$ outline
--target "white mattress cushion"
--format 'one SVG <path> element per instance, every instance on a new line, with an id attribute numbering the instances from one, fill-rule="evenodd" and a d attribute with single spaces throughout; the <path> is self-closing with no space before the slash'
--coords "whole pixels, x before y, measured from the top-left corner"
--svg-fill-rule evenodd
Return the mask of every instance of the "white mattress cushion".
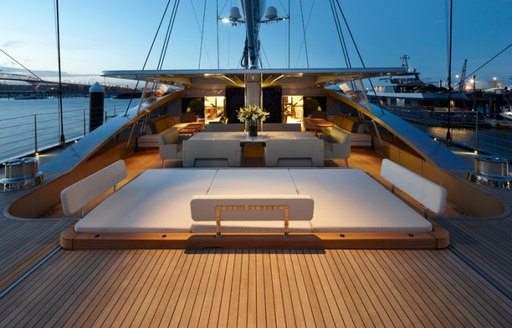
<path id="1" fill-rule="evenodd" d="M 432 231 L 431 223 L 377 182 L 362 171 L 349 169 L 322 169 L 318 170 L 304 169 L 291 169 L 290 172 L 299 193 L 310 195 L 315 199 L 315 210 L 313 219 L 311 223 L 314 232 L 331 232 L 335 231 L 354 232 L 396 232 L 400 231 L 409 232 Z"/>
<path id="2" fill-rule="evenodd" d="M 190 214 L 190 199 L 195 195 L 205 192 L 216 174 L 216 170 L 189 170 L 185 169 L 173 170 L 163 170 L 147 170 L 138 177 L 96 207 L 75 225 L 75 231 L 80 232 L 107 233 L 176 232 L 190 232 L 192 222 Z"/>
<path id="3" fill-rule="evenodd" d="M 219 171 L 208 192 L 209 195 L 231 195 L 235 193 L 241 195 L 251 195 L 255 194 L 266 195 L 270 194 L 275 195 L 285 195 L 298 194 L 288 169 L 236 169 L 224 169 Z"/>

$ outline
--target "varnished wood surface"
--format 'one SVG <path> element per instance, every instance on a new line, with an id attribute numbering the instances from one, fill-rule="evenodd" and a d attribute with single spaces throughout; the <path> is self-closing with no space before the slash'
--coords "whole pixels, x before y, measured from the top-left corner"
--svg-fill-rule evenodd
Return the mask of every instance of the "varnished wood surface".
<path id="1" fill-rule="evenodd" d="M 357 250 L 267 250 L 263 251 L 227 250 L 188 251 L 184 250 L 96 250 L 92 251 L 61 251 L 4 298 L 0 302 L 1 326 L 115 327 L 166 326 L 170 327 L 187 326 L 257 326 L 261 327 L 308 326 L 332 327 L 339 326 L 385 326 L 468 327 L 472 326 L 495 327 L 512 325 L 512 302 L 449 251 Z"/>
<path id="2" fill-rule="evenodd" d="M 60 220 L 23 221 L 0 218 L 0 270 L 1 276 L 0 327 L 140 327 L 144 326 L 193 327 L 199 326 L 270 327 L 303 327 L 307 326 L 330 327 L 512 327 L 512 277 L 511 273 L 512 221 L 510 215 L 501 218 L 471 219 L 450 211 L 441 218 L 434 218 L 450 231 L 451 246 L 444 250 L 131 250 L 94 250 L 74 251 L 58 250 L 39 267 L 10 289 L 11 285 L 41 259 L 55 250 L 60 232 L 72 222 Z M 360 167 L 373 174 L 378 174 L 380 158 L 364 151 L 354 152 L 349 161 L 350 168 Z M 133 177 L 144 168 L 161 166 L 157 153 L 150 151 L 128 163 Z M 505 192 L 495 192 L 508 206 L 512 205 L 512 196 Z M 9 198 L 3 197 L 0 204 L 5 207 Z"/>
<path id="3" fill-rule="evenodd" d="M 235 248 L 246 249 L 301 249 L 305 248 L 312 249 L 442 249 L 449 246 L 449 232 L 441 226 L 435 225 L 432 232 L 392 232 L 370 233 L 344 232 L 332 233 L 290 233 L 288 237 L 284 237 L 283 234 L 269 233 L 252 234 L 248 233 L 225 233 L 218 239 L 214 233 L 116 233 L 112 234 L 78 233 L 70 226 L 60 234 L 60 246 L 65 249 L 96 249 L 100 248 L 115 249 L 148 249 L 152 248 L 183 249 L 231 249 Z"/>

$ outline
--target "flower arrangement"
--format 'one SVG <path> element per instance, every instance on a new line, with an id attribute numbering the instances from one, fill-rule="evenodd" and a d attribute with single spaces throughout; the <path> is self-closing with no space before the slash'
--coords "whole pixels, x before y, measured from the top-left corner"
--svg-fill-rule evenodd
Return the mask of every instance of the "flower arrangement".
<path id="1" fill-rule="evenodd" d="M 262 119 L 264 120 L 265 117 L 269 115 L 269 113 L 265 111 L 261 108 L 258 106 L 252 105 L 248 105 L 250 106 L 241 107 L 237 112 L 237 118 L 242 122 L 246 122 L 244 121 L 249 120 L 256 121 Z"/>

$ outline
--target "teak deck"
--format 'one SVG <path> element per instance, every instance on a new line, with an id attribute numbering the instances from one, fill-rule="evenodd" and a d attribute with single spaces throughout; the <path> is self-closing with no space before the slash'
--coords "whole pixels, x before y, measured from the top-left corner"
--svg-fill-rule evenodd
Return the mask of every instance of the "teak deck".
<path id="1" fill-rule="evenodd" d="M 450 247 L 440 250 L 295 249 L 291 250 L 274 249 L 264 250 L 214 249 L 192 250 L 187 249 L 115 250 L 100 249 L 67 251 L 58 246 L 60 232 L 75 221 L 63 220 L 13 220 L 0 216 L 0 327 L 95 327 L 112 326 L 154 327 L 158 326 L 181 327 L 307 327 L 512 327 L 512 217 L 478 219 L 466 217 L 448 211 L 443 218 L 433 218 L 450 232 Z M 349 162 L 352 167 L 369 163 L 365 170 L 378 170 L 369 156 L 354 154 Z M 512 206 L 512 193 L 492 191 L 508 205 Z M 157 168 L 162 164 L 153 153 L 154 161 L 146 157 L 145 162 Z M 10 200 L 0 196 L 1 207 L 6 207 Z"/>

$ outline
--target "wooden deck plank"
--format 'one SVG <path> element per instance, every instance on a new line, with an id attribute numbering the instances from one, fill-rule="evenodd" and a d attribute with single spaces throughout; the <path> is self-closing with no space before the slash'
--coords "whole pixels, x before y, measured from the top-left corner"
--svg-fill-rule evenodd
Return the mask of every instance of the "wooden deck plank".
<path id="1" fill-rule="evenodd" d="M 311 276 L 311 274 L 308 269 L 305 257 L 302 251 L 295 251 L 293 254 L 294 259 L 298 262 L 300 270 L 300 279 L 303 285 L 304 290 L 303 297 L 301 297 L 301 301 L 311 309 L 312 321 L 316 323 L 317 327 L 327 327 L 325 320 L 328 319 L 330 324 L 331 320 L 328 316 L 324 317 L 324 313 L 322 313 L 323 308 L 326 304 L 319 300 L 315 290 Z"/>
<path id="2" fill-rule="evenodd" d="M 95 277 L 94 281 L 91 282 L 91 288 L 88 288 L 88 293 L 82 294 L 80 300 L 77 299 L 74 303 L 76 307 L 75 311 L 71 312 L 67 318 L 66 317 L 62 318 L 60 322 L 70 326 L 81 326 L 88 322 L 91 316 L 100 300 L 115 292 L 115 284 L 118 279 L 122 279 L 123 276 L 129 269 L 131 261 L 134 255 L 134 252 L 106 251 L 98 251 L 89 253 L 95 256 L 108 256 L 110 253 L 114 258 L 102 273 L 101 278 Z M 117 279 L 110 279 L 114 274 Z"/>
<path id="3" fill-rule="evenodd" d="M 179 256 L 177 251 L 171 250 L 166 252 L 161 252 L 164 258 L 157 275 L 155 278 L 148 295 L 152 295 L 145 298 L 143 302 L 140 306 L 131 324 L 136 327 L 140 327 L 144 324 L 152 321 L 156 311 L 156 306 L 161 300 L 166 289 L 167 284 L 169 280 Z"/>
<path id="4" fill-rule="evenodd" d="M 345 282 L 346 276 L 341 274 L 337 266 L 333 257 L 333 251 L 327 250 L 325 256 L 325 261 L 320 261 L 317 257 L 317 265 L 321 265 L 326 273 L 327 282 L 331 288 L 342 316 L 344 325 L 347 327 L 359 327 L 363 326 L 363 322 L 359 314 Z"/>
<path id="5" fill-rule="evenodd" d="M 198 327 L 200 323 L 200 317 L 204 306 L 208 306 L 205 303 L 206 296 L 209 289 L 212 273 L 216 272 L 216 263 L 214 263 L 215 256 L 212 256 L 212 252 L 208 252 L 205 260 L 206 262 L 204 266 L 203 272 L 199 279 L 199 283 L 197 288 L 197 292 L 193 302 L 190 302 L 187 304 L 186 311 L 183 315 L 184 318 L 189 318 L 187 324 L 188 326 L 193 327 Z M 202 323 L 203 325 L 206 323 Z"/>
<path id="6" fill-rule="evenodd" d="M 285 256 L 284 262 L 287 273 L 287 279 L 289 282 L 289 287 L 291 295 L 293 311 L 297 328 L 298 327 L 305 327 L 307 321 L 310 317 L 309 309 L 307 308 L 307 304 L 302 305 L 301 296 L 303 289 L 299 277 L 298 277 L 295 269 L 297 264 L 293 262 L 292 257 L 293 255 L 291 251 L 287 250 Z"/>
<path id="7" fill-rule="evenodd" d="M 22 320 L 27 321 L 32 319 L 34 317 L 30 313 L 33 308 L 37 310 L 40 303 L 45 297 L 45 291 L 54 290 L 55 279 L 44 279 L 44 269 L 48 270 L 49 268 L 45 267 L 40 274 L 29 280 L 23 280 L 23 287 L 18 294 L 13 292 L 6 295 L 2 300 L 7 299 L 7 300 L 12 299 L 12 302 L 0 302 L 0 313 L 7 314 L 1 319 L 0 326 L 5 325 Z M 73 262 L 73 258 L 78 258 L 78 254 L 73 255 L 75 256 L 65 257 L 61 264 L 52 269 L 56 276 L 65 276 L 67 265 Z"/>
<path id="8" fill-rule="evenodd" d="M 215 251 L 210 252 L 211 264 L 211 269 L 209 277 L 207 286 L 205 288 L 205 294 L 202 307 L 201 306 L 200 312 L 193 316 L 197 316 L 197 323 L 199 327 L 207 327 L 214 302 L 213 303 L 214 296 L 218 285 L 218 280 L 221 262 L 221 255 L 219 251 Z M 194 321 L 192 321 L 190 326 L 194 326 Z"/>
<path id="9" fill-rule="evenodd" d="M 67 313 L 69 309 L 74 307 L 81 295 L 87 295 L 86 290 L 91 288 L 91 285 L 94 284 L 95 277 L 112 261 L 112 256 L 108 255 L 106 256 L 93 258 L 93 265 L 87 268 L 80 273 L 76 274 L 76 279 L 69 279 L 70 284 L 66 284 L 61 287 L 53 297 L 56 301 L 52 302 L 46 302 L 40 308 L 42 316 L 41 314 L 39 321 L 44 323 L 48 326 L 56 326 L 61 319 Z M 37 326 L 37 322 L 29 322 L 27 326 Z M 73 265 L 78 265 L 78 260 L 75 264 Z"/>
<path id="10" fill-rule="evenodd" d="M 220 251 L 220 260 L 218 277 L 216 282 L 211 309 L 209 316 L 208 323 L 208 327 L 216 327 L 218 326 L 222 300 L 224 287 L 227 284 L 226 279 L 226 273 L 228 265 L 228 254 L 225 253 L 225 251 Z"/>
<path id="11" fill-rule="evenodd" d="M 201 257 L 199 258 L 198 267 L 196 271 L 192 276 L 191 284 L 187 294 L 182 300 L 184 304 L 183 309 L 180 315 L 181 316 L 178 326 L 191 326 L 190 322 L 192 318 L 192 314 L 195 307 L 200 308 L 202 305 L 202 299 L 204 299 L 205 291 L 205 286 L 208 280 L 210 269 L 207 265 L 209 254 L 210 253 L 204 252 L 198 255 Z"/>
<path id="12" fill-rule="evenodd" d="M 447 321 L 450 325 L 459 326 L 470 326 L 469 322 L 466 318 L 467 312 L 465 308 L 458 303 L 455 303 L 455 308 L 453 305 L 453 294 L 458 292 L 457 290 L 445 289 L 440 283 L 437 277 L 433 276 L 431 268 L 423 263 L 417 261 L 413 253 L 409 254 L 402 251 L 397 251 L 397 260 L 410 264 L 403 267 L 409 270 L 411 276 L 417 287 L 424 286 L 429 286 L 423 289 L 430 302 L 434 304 L 436 308 L 433 313 L 441 312 L 445 312 Z"/>
<path id="13" fill-rule="evenodd" d="M 220 303 L 221 307 L 220 308 L 218 320 L 217 325 L 221 327 L 226 327 L 228 322 L 229 314 L 229 307 L 231 300 L 231 291 L 233 287 L 233 275 L 235 264 L 235 255 L 233 251 L 228 251 L 224 254 L 228 259 L 225 273 L 224 274 L 224 287 L 221 292 Z"/>
<path id="14" fill-rule="evenodd" d="M 375 302 L 390 306 L 397 316 L 405 314 L 410 318 L 409 310 L 397 311 L 396 306 L 405 307 L 410 300 L 418 306 L 410 309 L 424 313 L 423 318 L 418 316 L 420 326 L 482 325 L 489 324 L 502 327 L 510 323 L 512 306 L 511 301 L 483 291 L 490 288 L 481 277 L 464 267 L 464 262 L 451 267 L 450 252 L 445 252 L 441 258 L 436 251 L 364 251 L 330 250 L 323 254 L 317 251 L 297 252 L 247 251 L 243 252 L 223 251 L 220 257 L 215 251 L 198 251 L 192 252 L 161 250 L 147 251 L 107 251 L 63 252 L 30 278 L 11 295 L 6 296 L 22 302 L 24 310 L 14 314 L 7 322 L 12 324 L 27 323 L 47 324 L 51 323 L 100 325 L 109 321 L 114 324 L 121 313 L 125 314 L 146 302 L 156 302 L 166 309 L 173 308 L 170 318 L 182 325 L 187 325 L 193 312 L 185 309 L 198 307 L 198 313 L 204 313 L 201 304 L 206 304 L 207 293 L 200 292 L 214 273 L 209 271 L 212 263 L 218 262 L 219 273 L 214 282 L 223 286 L 221 291 L 227 290 L 227 300 L 220 296 L 219 301 L 232 305 L 233 285 L 238 284 L 241 295 L 244 289 L 249 297 L 250 284 L 228 283 L 224 287 L 224 282 L 232 279 L 236 272 L 250 272 L 251 254 L 255 271 L 257 264 L 270 265 L 268 269 L 260 269 L 263 281 L 271 282 L 271 300 L 263 295 L 265 301 L 261 303 L 266 313 L 269 307 L 273 307 L 277 318 L 286 319 L 283 312 L 285 295 L 280 276 L 291 277 L 291 273 L 301 275 L 297 279 L 304 290 L 297 290 L 300 312 L 292 311 L 297 322 L 306 307 L 312 308 L 310 321 L 304 320 L 306 324 L 325 325 L 326 310 L 336 326 L 347 321 L 337 302 L 332 304 L 332 300 L 338 293 L 355 305 L 354 300 L 364 304 L 374 298 L 370 304 L 376 308 Z M 173 298 L 175 294 L 182 299 L 182 305 L 164 299 L 149 291 L 156 286 L 166 285 Z M 92 312 L 83 311 L 83 307 L 90 307 L 91 295 L 84 290 L 93 290 L 97 281 L 99 290 L 106 288 L 106 292 L 98 294 L 96 300 L 101 304 Z M 140 325 L 161 324 L 160 317 L 153 315 L 158 312 L 153 309 L 147 319 L 139 321 Z M 393 326 L 406 326 L 415 321 L 396 321 L 391 314 L 389 321 Z M 366 313 L 367 326 L 378 325 L 380 321 Z M 85 296 L 73 295 L 69 292 L 82 284 Z M 61 279 L 47 279 L 57 272 L 69 270 Z M 228 312 L 226 321 L 216 321 L 222 326 L 233 323 Z M 391 284 L 396 287 L 400 281 L 401 291 L 384 286 L 384 281 Z M 34 301 L 33 286 L 41 286 L 41 290 L 35 290 L 41 296 Z M 173 274 L 165 274 L 161 269 L 177 267 Z M 451 275 L 453 280 L 443 284 L 444 275 Z M 394 296 L 398 305 L 391 303 L 387 291 Z M 275 306 L 277 298 L 283 302 L 282 310 Z M 119 270 L 126 259 L 130 265 L 125 266 L 126 272 Z M 159 280 L 158 275 L 167 281 L 147 283 L 152 279 Z M 106 281 L 120 280 L 113 284 L 110 291 Z M 284 265 L 273 267 L 281 256 Z M 17 308 L 0 305 L 2 311 Z M 348 289 L 345 284 L 355 283 L 356 288 Z M 467 305 L 460 301 L 460 297 L 468 297 Z M 246 303 L 236 300 L 239 310 Z M 331 274 L 336 281 L 334 285 L 329 284 Z M 237 314 L 236 324 L 244 326 Z M 267 325 L 269 317 L 257 324 Z M 351 314 L 350 318 L 356 322 L 358 316 Z M 317 311 L 310 305 L 317 301 Z M 21 320 L 22 315 L 29 316 L 26 321 Z M 124 298 L 130 298 L 131 302 L 122 302 Z M 382 316 L 381 310 L 375 310 L 378 316 Z M 52 305 L 44 308 L 45 301 Z M 341 266 L 344 272 L 336 273 Z M 395 296 L 407 293 L 408 297 Z M 256 310 L 247 308 L 247 313 Z M 457 302 L 463 306 L 457 306 L 452 302 Z M 280 268 L 287 270 L 280 274 Z M 374 289 L 381 289 L 380 295 Z M 101 319 L 94 323 L 96 316 Z M 489 301 L 494 304 L 484 306 Z M 470 310 L 476 312 L 468 316 Z M 431 262 L 425 256 L 436 261 Z M 346 270 L 342 265 L 350 266 Z"/>
<path id="15" fill-rule="evenodd" d="M 263 265 L 263 251 L 257 251 L 256 262 L 256 267 L 255 265 L 256 273 L 256 287 L 257 285 L 256 294 L 256 304 L 255 302 L 256 321 L 254 325 L 258 327 L 267 325 L 267 320 L 265 308 L 265 285 Z"/>
<path id="16" fill-rule="evenodd" d="M 4 290 L 18 278 L 55 249 L 58 245 L 58 238 L 55 237 L 60 231 L 74 221 L 67 221 L 43 220 L 39 221 L 15 220 L 0 218 L 0 246 L 0 286 L 0 290 Z"/>
<path id="17" fill-rule="evenodd" d="M 320 250 L 306 250 L 302 255 L 304 258 L 304 262 L 307 267 L 308 279 L 312 288 L 312 291 L 314 291 L 314 297 L 318 302 L 322 316 L 324 322 L 326 327 L 334 326 L 342 322 L 338 309 L 337 308 L 333 316 L 333 312 L 330 306 L 329 298 L 326 293 L 330 289 L 324 289 L 322 285 L 323 282 L 317 273 L 320 268 L 316 268 L 314 262 L 313 257 L 324 257 L 324 251 Z M 335 320 L 338 318 L 339 316 L 339 320 Z"/>
<path id="18" fill-rule="evenodd" d="M 286 327 L 286 312 L 284 308 L 284 297 L 281 288 L 282 283 L 280 279 L 279 268 L 280 265 L 277 258 L 278 251 L 269 251 L 270 262 L 269 260 L 270 267 L 271 287 L 273 296 L 273 306 L 275 310 L 275 322 L 277 327 Z"/>
<path id="19" fill-rule="evenodd" d="M 287 326 L 292 327 L 297 327 L 298 325 L 295 319 L 292 295 L 289 276 L 285 260 L 285 250 L 280 250 L 276 252 L 276 257 L 275 261 L 277 268 L 279 276 L 279 288 L 281 289 L 282 299 L 282 304 L 285 317 L 285 322 Z"/>
<path id="20" fill-rule="evenodd" d="M 332 254 L 332 263 L 335 267 L 336 275 L 339 279 L 339 282 L 343 281 L 343 292 L 346 296 L 345 299 L 351 306 L 351 318 L 356 322 L 361 321 L 363 326 L 368 327 L 375 326 L 369 317 L 369 316 L 365 305 L 351 277 L 352 277 L 347 269 L 347 261 L 344 251 L 330 250 L 328 254 Z"/>
<path id="21" fill-rule="evenodd" d="M 388 292 L 394 296 L 397 302 L 396 306 L 403 312 L 411 326 L 418 327 L 423 326 L 428 327 L 441 326 L 441 322 L 437 321 L 437 317 L 432 318 L 435 322 L 431 322 L 430 317 L 424 314 L 424 309 L 427 308 L 426 304 L 416 297 L 414 297 L 410 291 L 413 290 L 407 280 L 403 276 L 399 270 L 393 271 L 389 265 L 388 258 L 381 255 L 386 251 L 381 251 L 379 252 L 371 252 L 371 256 L 367 256 L 368 262 L 372 265 L 373 269 L 376 275 L 377 273 L 387 287 Z"/>
<path id="22" fill-rule="evenodd" d="M 358 262 L 360 266 L 361 272 L 364 276 L 367 283 L 371 288 L 376 297 L 377 302 L 381 307 L 381 311 L 385 311 L 391 321 L 393 326 L 410 326 L 413 324 L 409 320 L 405 312 L 400 307 L 398 302 L 391 291 L 389 290 L 387 285 L 383 282 L 378 273 L 378 269 L 374 268 L 369 257 L 373 257 L 372 253 L 364 250 L 359 250 L 355 252 L 360 260 Z"/>
<path id="23" fill-rule="evenodd" d="M 460 289 L 467 293 L 467 297 L 469 300 L 473 300 L 480 297 L 484 302 L 471 302 L 474 310 L 473 313 L 481 315 L 479 321 L 499 325 L 512 325 L 512 322 L 503 317 L 503 312 L 507 310 L 501 306 L 504 303 L 499 300 L 506 301 L 506 297 L 496 289 L 482 289 L 481 287 L 486 281 L 483 277 L 477 274 L 466 266 L 460 261 L 453 261 L 453 256 L 447 256 L 452 254 L 445 253 L 444 256 L 439 257 L 439 261 L 441 262 L 441 267 L 451 267 L 459 269 L 451 275 L 452 280 L 447 283 L 453 283 L 457 282 L 460 286 Z M 492 315 L 492 320 L 488 321 L 484 316 L 489 313 Z M 468 283 L 474 281 L 476 283 Z M 466 297 L 464 293 L 462 297 Z"/>
<path id="24" fill-rule="evenodd" d="M 249 286 L 248 295 L 248 300 L 247 304 L 248 306 L 247 323 L 247 327 L 256 327 L 257 323 L 257 291 L 259 286 L 257 286 L 257 268 L 256 257 L 257 259 L 256 251 L 250 249 L 248 256 L 248 288 Z"/>
<path id="25" fill-rule="evenodd" d="M 263 264 L 263 278 L 264 286 L 263 288 L 265 292 L 263 300 L 263 304 L 265 311 L 266 316 L 265 325 L 267 327 L 276 327 L 277 321 L 274 301 L 275 297 L 274 296 L 273 283 L 272 279 L 271 270 L 269 250 L 265 250 L 262 252 Z"/>
<path id="26" fill-rule="evenodd" d="M 168 325 L 169 318 L 173 314 L 168 312 L 173 310 L 174 303 L 172 303 L 176 293 L 178 293 L 183 284 L 183 281 L 188 273 L 191 258 L 186 255 L 184 251 L 178 251 L 176 261 L 171 274 L 165 286 L 163 294 L 157 305 L 154 316 L 150 323 L 151 325 L 156 326 Z"/>
<path id="27" fill-rule="evenodd" d="M 229 309 L 227 324 L 228 327 L 238 327 L 239 307 L 241 287 L 242 257 L 243 254 L 239 251 L 233 251 L 234 255 L 234 263 L 232 281 L 232 285 L 230 298 Z"/>
<path id="28" fill-rule="evenodd" d="M 507 289 L 512 292 L 512 276 L 509 274 L 512 270 L 512 261 L 504 261 L 512 252 L 512 243 L 499 242 L 499 240 L 507 240 L 512 233 L 512 220 L 508 219 L 486 220 L 466 219 L 468 220 L 447 220 L 449 219 L 440 222 L 450 228 L 452 237 L 454 241 L 453 247 L 471 261 L 496 280 Z"/>
<path id="29" fill-rule="evenodd" d="M 403 274 L 404 279 L 409 287 L 408 289 L 413 299 L 420 304 L 423 313 L 437 326 L 454 326 L 461 325 L 457 318 L 453 318 L 449 304 L 444 303 L 440 296 L 442 296 L 438 291 L 438 287 L 436 283 L 428 278 L 428 272 L 419 272 L 414 266 L 414 260 L 402 252 L 398 251 L 389 253 L 388 257 L 390 261 L 388 263 L 393 265 L 393 268 L 396 274 Z"/>
<path id="30" fill-rule="evenodd" d="M 312 259 L 314 263 L 314 266 L 318 272 L 319 277 L 319 281 L 327 294 L 328 302 L 334 321 L 338 324 L 347 327 L 356 327 L 352 318 L 352 315 L 348 307 L 346 298 L 347 294 L 343 292 L 345 287 L 341 278 L 338 282 L 338 280 L 331 268 L 327 262 L 332 260 L 330 255 L 330 251 L 325 251 L 325 255 L 320 258 L 319 256 L 313 256 Z"/>
<path id="31" fill-rule="evenodd" d="M 153 259 L 144 272 L 140 277 L 139 281 L 136 286 L 132 291 L 129 298 L 113 323 L 112 326 L 127 326 L 134 323 L 134 322 L 139 310 L 141 310 L 146 299 L 152 299 L 154 292 L 154 288 L 152 288 L 159 275 L 161 267 L 164 261 L 164 252 L 157 252 L 153 251 Z"/>
<path id="32" fill-rule="evenodd" d="M 326 255 L 318 252 L 311 255 L 311 266 L 310 270 L 316 270 L 317 283 L 321 285 L 319 286 L 325 295 L 327 305 L 330 310 L 330 314 L 337 325 L 342 325 L 346 327 L 352 327 L 353 323 L 350 319 L 350 315 L 342 296 L 337 287 L 338 287 L 333 279 L 329 268 L 322 265 L 325 261 Z"/>
<path id="33" fill-rule="evenodd" d="M 153 253 L 149 252 L 139 252 L 141 251 L 135 253 L 135 260 L 132 264 L 132 267 L 127 271 L 127 275 L 122 278 L 121 283 L 127 285 L 132 285 L 131 289 L 123 288 L 116 288 L 115 290 L 108 299 L 103 299 L 99 302 L 95 312 L 91 316 L 94 320 L 92 326 L 95 327 L 101 327 L 110 326 L 116 319 L 120 311 L 129 298 L 130 294 L 139 281 L 140 277 L 145 271 L 147 266 L 151 261 Z"/>
<path id="34" fill-rule="evenodd" d="M 203 254 L 193 251 L 188 258 L 191 258 L 191 264 L 189 265 L 189 269 L 181 286 L 178 293 L 174 293 L 175 298 L 173 300 L 169 305 L 172 309 L 172 315 L 170 310 L 169 313 L 169 320 L 168 326 L 173 327 L 179 327 L 182 316 L 187 301 L 196 280 L 195 277 L 198 272 L 199 268 L 201 268 L 201 263 L 204 258 Z"/>
<path id="35" fill-rule="evenodd" d="M 238 326 L 247 326 L 248 314 L 250 311 L 248 307 L 249 289 L 249 255 L 248 257 L 249 251 L 244 249 L 242 252 L 241 262 L 240 283 L 239 297 L 238 312 L 237 322 Z"/>
<path id="36" fill-rule="evenodd" d="M 469 286 L 466 285 L 464 281 L 459 279 L 455 280 L 454 277 L 455 273 L 449 274 L 439 261 L 432 261 L 430 256 L 424 256 L 418 253 L 411 256 L 416 257 L 422 256 L 423 262 L 433 276 L 438 277 L 437 284 L 442 287 L 440 289 L 444 294 L 446 300 L 450 301 L 452 307 L 458 307 L 459 311 L 463 314 L 463 318 L 460 319 L 464 325 L 485 325 L 478 316 L 478 310 L 474 306 L 478 304 L 470 301 L 472 296 L 468 291 Z M 457 286 L 455 292 L 447 293 L 451 286 Z"/>

